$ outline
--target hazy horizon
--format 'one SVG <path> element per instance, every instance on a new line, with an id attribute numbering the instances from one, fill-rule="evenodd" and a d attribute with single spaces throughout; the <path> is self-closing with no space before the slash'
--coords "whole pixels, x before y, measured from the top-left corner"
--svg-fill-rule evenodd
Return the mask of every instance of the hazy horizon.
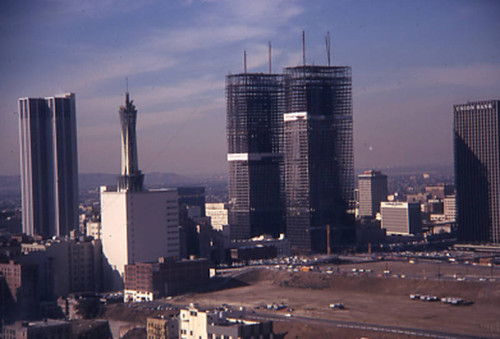
<path id="1" fill-rule="evenodd" d="M 81 173 L 119 174 L 120 166 L 120 131 L 118 107 L 124 103 L 125 77 L 129 78 L 129 90 L 139 112 L 137 125 L 140 169 L 145 173 L 166 172 L 189 176 L 227 173 L 224 79 L 227 74 L 242 72 L 242 50 L 247 50 L 249 72 L 267 72 L 267 42 L 271 40 L 273 47 L 273 71 L 279 73 L 285 67 L 299 65 L 302 59 L 301 32 L 306 30 L 307 64 L 326 64 L 324 36 L 330 30 L 333 49 L 333 65 L 352 65 L 354 116 L 354 151 L 356 168 L 408 167 L 429 164 L 451 165 L 453 160 L 452 141 L 452 105 L 469 101 L 500 99 L 500 19 L 500 3 L 495 1 L 420 1 L 416 2 L 394 1 L 375 2 L 369 1 L 176 1 L 48 1 L 0 2 L 0 65 L 0 110 L 0 156 L 2 160 L 0 175 L 18 175 L 19 168 L 17 97 L 44 97 L 66 92 L 76 92 L 79 168 Z"/>

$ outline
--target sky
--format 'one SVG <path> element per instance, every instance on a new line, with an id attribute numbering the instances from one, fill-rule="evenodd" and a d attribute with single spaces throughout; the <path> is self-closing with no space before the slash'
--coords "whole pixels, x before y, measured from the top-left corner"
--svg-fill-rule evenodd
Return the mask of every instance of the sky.
<path id="1" fill-rule="evenodd" d="M 130 94 L 139 111 L 137 123 L 139 166 L 143 172 L 171 172 L 183 175 L 226 173 L 225 76 L 243 71 L 243 51 L 247 50 L 248 72 L 268 72 L 267 43 L 272 41 L 272 72 L 280 72 L 284 67 L 300 65 L 302 61 L 302 30 L 306 32 L 306 58 L 308 64 L 323 65 L 327 62 L 325 35 L 330 31 L 334 66 L 352 66 L 353 82 L 355 167 L 360 168 L 427 165 L 451 165 L 453 161 L 452 130 L 452 105 L 469 101 L 500 99 L 500 1 L 420 0 L 413 1 L 323 0 L 164 1 L 146 0 L 49 0 L 28 1 L 0 0 L 0 171 L 0 175 L 19 174 L 19 153 L 17 99 L 21 97 L 43 97 L 68 92 L 76 92 L 79 169 L 81 173 L 120 173 L 120 130 L 118 108 L 124 103 L 125 78 L 128 78 Z"/>

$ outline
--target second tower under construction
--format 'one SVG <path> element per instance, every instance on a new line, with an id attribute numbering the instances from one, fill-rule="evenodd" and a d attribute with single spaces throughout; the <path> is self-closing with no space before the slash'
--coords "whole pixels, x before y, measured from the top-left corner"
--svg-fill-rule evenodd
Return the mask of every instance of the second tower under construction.
<path id="1" fill-rule="evenodd" d="M 355 238 L 355 232 L 353 215 L 349 213 L 353 208 L 354 169 L 353 150 L 352 91 L 351 67 L 309 66 L 284 68 L 284 89 L 285 93 L 284 114 L 284 176 L 286 200 L 286 214 L 287 236 L 292 246 L 298 251 L 328 252 L 330 248 L 338 248 L 353 242 Z"/>

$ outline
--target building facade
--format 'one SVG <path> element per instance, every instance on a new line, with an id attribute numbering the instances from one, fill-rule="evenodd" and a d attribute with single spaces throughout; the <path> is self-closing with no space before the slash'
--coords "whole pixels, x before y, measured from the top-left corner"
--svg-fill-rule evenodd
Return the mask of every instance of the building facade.
<path id="1" fill-rule="evenodd" d="M 72 338 L 72 326 L 70 322 L 66 321 L 50 319 L 50 320 L 31 322 L 17 322 L 4 326 L 3 331 L 3 339 L 36 339 L 40 338 L 63 339 Z"/>
<path id="2" fill-rule="evenodd" d="M 382 219 L 381 223 L 382 229 L 385 229 L 388 235 L 416 235 L 421 233 L 422 227 L 420 208 L 420 203 L 398 202 L 381 202 L 381 215 Z"/>
<path id="3" fill-rule="evenodd" d="M 282 90 L 281 75 L 273 74 L 256 74 L 244 73 L 233 75 L 227 75 L 226 80 L 228 160 L 229 172 L 228 192 L 229 196 L 229 219 L 231 239 L 240 239 L 267 234 L 277 237 L 284 232 L 284 209 L 281 185 L 280 168 L 282 161 L 282 156 L 280 152 L 280 144 L 282 128 Z"/>
<path id="4" fill-rule="evenodd" d="M 380 212 L 380 203 L 383 201 L 387 201 L 388 188 L 387 183 L 387 176 L 378 171 L 372 170 L 363 172 L 365 173 L 358 175 L 359 213 L 360 217 L 364 217 L 375 218 L 376 214 Z"/>
<path id="5" fill-rule="evenodd" d="M 232 249 L 260 247 L 272 247 L 276 248 L 276 254 L 279 258 L 283 256 L 287 257 L 291 255 L 290 243 L 288 239 L 283 234 L 278 238 L 273 238 L 269 236 L 261 236 L 248 239 L 233 240 L 230 245 Z"/>
<path id="6" fill-rule="evenodd" d="M 227 317 L 227 313 L 223 311 L 201 310 L 197 304 L 191 304 L 188 308 L 180 310 L 179 330 L 181 339 L 209 339 L 216 338 L 239 339 L 265 339 L 282 338 L 282 336 L 276 336 L 273 331 L 273 321 L 256 321 L 241 319 Z"/>
<path id="7" fill-rule="evenodd" d="M 175 339 L 179 338 L 179 321 L 177 316 L 163 316 L 159 317 L 147 317 L 147 324 L 146 328 L 147 332 L 147 339 Z"/>
<path id="8" fill-rule="evenodd" d="M 499 112 L 500 100 L 471 102 L 454 106 L 454 149 L 456 200 L 458 212 L 458 240 L 464 242 L 477 242 L 500 243 L 500 117 Z"/>
<path id="9" fill-rule="evenodd" d="M 4 276 L 7 287 L 3 294 L 6 311 L 6 318 L 15 319 L 21 319 L 26 320 L 33 319 L 39 316 L 39 304 L 41 295 L 40 290 L 38 265 L 34 264 L 24 264 L 12 260 L 7 263 L 0 263 L 0 274 Z"/>
<path id="10" fill-rule="evenodd" d="M 187 217 L 191 218 L 204 217 L 206 213 L 205 210 L 205 187 L 179 187 L 177 188 L 179 199 L 179 205 L 181 209 L 185 209 L 187 212 Z"/>
<path id="11" fill-rule="evenodd" d="M 90 238 L 81 237 L 74 239 L 55 239 L 46 241 L 42 243 L 22 244 L 22 250 L 25 255 L 20 260 L 27 263 L 37 263 L 41 274 L 52 274 L 53 278 L 51 282 L 52 286 L 50 292 L 57 296 L 67 296 L 71 293 L 94 292 L 99 292 L 103 290 L 102 265 L 102 246 L 100 240 L 94 240 Z M 50 270 L 43 268 L 47 263 L 50 264 Z"/>
<path id="12" fill-rule="evenodd" d="M 456 199 L 456 195 L 452 195 L 444 198 L 443 203 L 444 212 L 444 216 L 445 220 L 450 221 L 456 221 L 457 214 Z"/>
<path id="13" fill-rule="evenodd" d="M 286 200 L 286 219 L 287 235 L 293 248 L 300 251 L 327 252 L 328 243 L 332 248 L 355 242 L 354 213 L 354 201 L 353 197 L 354 187 L 353 133 L 352 114 L 352 84 L 351 67 L 305 66 L 286 68 L 284 72 L 284 86 L 285 98 L 283 119 L 284 123 L 284 176 Z"/>
<path id="14" fill-rule="evenodd" d="M 102 208 L 101 217 L 101 238 L 104 254 L 112 268 L 118 271 L 123 277 L 125 265 L 138 262 L 155 261 L 160 257 L 180 257 L 179 232 L 178 198 L 176 189 L 172 189 L 141 191 L 117 191 L 113 188 L 101 187 L 101 204 Z"/>
<path id="15" fill-rule="evenodd" d="M 139 262 L 135 264 L 126 265 L 125 270 L 125 281 L 124 300 L 127 302 L 137 302 L 154 300 L 161 297 L 170 296 L 193 291 L 200 287 L 204 286 L 209 280 L 209 265 L 207 259 L 177 260 L 162 257 L 155 262 Z"/>
<path id="16" fill-rule="evenodd" d="M 441 184 L 437 184 L 439 185 L 434 185 L 426 186 L 425 189 L 426 194 L 427 194 L 433 199 L 443 199 L 447 196 L 455 194 L 454 193 L 454 187 L 453 185 Z"/>
<path id="17" fill-rule="evenodd" d="M 210 218 L 211 225 L 213 229 L 219 231 L 223 231 L 227 230 L 226 233 L 229 233 L 228 228 L 229 230 L 228 211 L 226 203 L 206 203 L 206 216 Z"/>
<path id="18" fill-rule="evenodd" d="M 68 235 L 70 231 L 78 227 L 78 185 L 77 140 L 75 105 L 75 96 L 73 92 L 52 97 L 42 98 L 22 98 L 18 100 L 20 136 L 22 208 L 22 222 L 23 232 L 29 235 L 39 235 L 47 237 Z"/>

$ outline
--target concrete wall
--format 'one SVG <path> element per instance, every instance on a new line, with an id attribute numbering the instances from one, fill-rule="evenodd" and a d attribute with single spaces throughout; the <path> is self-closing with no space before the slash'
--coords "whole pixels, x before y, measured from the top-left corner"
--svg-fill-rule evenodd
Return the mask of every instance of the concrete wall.
<path id="1" fill-rule="evenodd" d="M 112 268 L 116 269 L 123 278 L 125 265 L 140 262 L 146 262 L 157 261 L 159 257 L 180 257 L 178 207 L 177 193 L 176 189 L 168 190 L 162 190 L 131 192 L 125 192 L 107 191 L 101 188 L 101 237 L 104 254 Z"/>

